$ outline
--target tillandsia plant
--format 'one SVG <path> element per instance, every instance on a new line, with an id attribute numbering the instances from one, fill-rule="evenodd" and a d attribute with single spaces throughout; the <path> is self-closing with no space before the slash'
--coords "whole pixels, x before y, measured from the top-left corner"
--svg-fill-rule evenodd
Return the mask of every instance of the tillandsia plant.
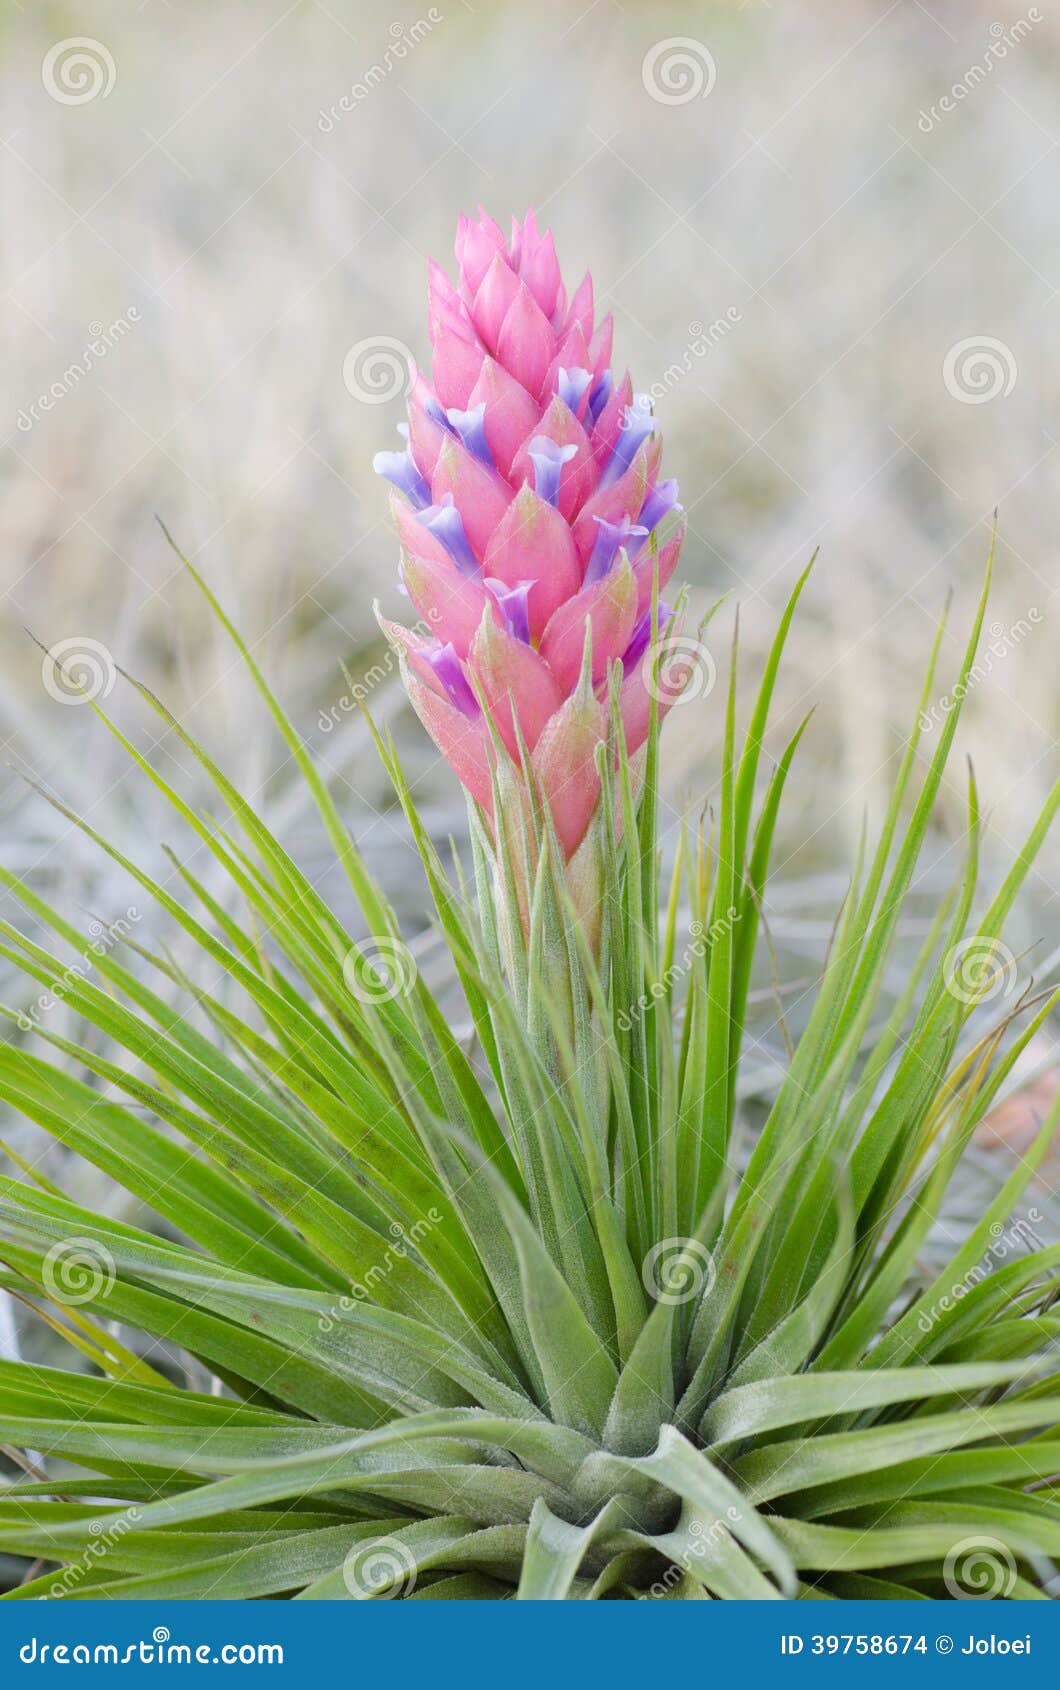
<path id="1" fill-rule="evenodd" d="M 478 899 L 428 836 L 390 742 L 376 740 L 418 850 L 468 1025 L 423 980 L 304 742 L 205 582 L 188 566 L 239 651 L 316 805 L 369 932 L 357 941 L 238 788 L 158 699 L 134 682 L 145 706 L 201 766 L 231 817 L 223 827 L 200 813 L 92 698 L 90 706 L 184 823 L 193 848 L 160 881 L 67 810 L 180 931 L 202 967 L 182 966 L 131 930 L 71 968 L 86 942 L 68 917 L 10 872 L 2 880 L 25 919 L 0 926 L 0 949 L 36 993 L 60 991 L 87 1029 L 79 1042 L 13 1003 L 0 1066 L 3 1099 L 144 1205 L 145 1226 L 90 1211 L 23 1160 L 0 1179 L 0 1283 L 72 1347 L 70 1369 L 0 1362 L 0 1441 L 26 1468 L 0 1495 L 0 1548 L 42 1563 L 10 1597 L 819 1598 L 1046 1594 L 1060 1543 L 1057 1321 L 1060 1246 L 1028 1247 L 1018 1207 L 1060 1119 L 1060 1102 L 982 1214 L 938 1264 L 940 1208 L 967 1146 L 1057 999 L 1022 990 L 996 1026 L 977 1014 L 1014 963 L 999 936 L 1060 801 L 1058 787 L 993 899 L 978 905 L 979 803 L 970 779 L 962 864 L 892 1002 L 885 986 L 976 657 L 985 593 L 934 745 L 923 739 L 943 640 L 940 628 L 877 840 L 858 855 L 797 1043 L 761 1122 L 743 1118 L 738 1075 L 773 839 L 801 728 L 765 771 L 766 716 L 802 581 L 785 610 L 744 721 L 732 654 L 713 827 L 704 839 L 680 829 L 669 886 L 661 887 L 656 769 L 661 700 L 627 691 L 645 661 L 634 630 L 648 606 L 647 647 L 658 659 L 666 536 L 653 546 L 656 446 L 636 422 L 617 448 L 602 436 L 607 335 L 562 301 L 550 241 L 526 221 L 510 247 L 489 222 L 461 226 L 461 292 L 435 281 L 438 404 L 417 384 L 403 481 L 408 593 L 439 620 L 438 645 L 407 644 L 413 698 L 472 793 Z M 596 827 L 597 922 L 573 864 Z M 622 508 L 594 509 L 607 557 L 581 515 L 632 472 Z M 579 767 L 577 794 L 549 778 L 551 746 Z M 635 582 L 634 621 L 593 613 Z M 589 757 L 566 746 L 580 711 L 594 720 Z M 529 552 L 507 513 L 519 502 L 543 549 Z M 558 668 L 548 629 L 568 605 L 566 659 Z M 196 853 L 230 878 L 231 899 L 204 884 Z M 511 811 L 528 842 L 516 863 L 503 825 Z M 564 509 L 564 480 L 580 455 L 588 474 Z"/>
<path id="2" fill-rule="evenodd" d="M 595 322 L 593 279 L 587 274 L 568 303 L 550 230 L 542 236 L 532 213 L 513 224 L 510 245 L 492 218 L 460 219 L 457 235 L 458 287 L 433 263 L 429 275 L 432 382 L 413 370 L 404 451 L 379 453 L 374 464 L 399 492 L 392 508 L 401 543 L 403 587 L 422 620 L 413 631 L 383 619 L 418 716 L 471 795 L 486 824 L 479 834 L 491 863 L 493 893 L 508 957 L 528 930 L 532 888 L 547 849 L 567 865 L 565 879 L 593 948 L 599 935 L 603 857 L 615 848 L 601 799 L 601 745 L 607 736 L 609 690 L 616 687 L 615 728 L 639 782 L 653 703 L 661 716 L 679 691 L 681 648 L 667 627 L 673 612 L 659 597 L 676 567 L 683 536 L 676 482 L 660 479 L 661 444 L 648 396 L 635 395 L 629 374 L 616 381 L 611 369 L 612 319 Z"/>

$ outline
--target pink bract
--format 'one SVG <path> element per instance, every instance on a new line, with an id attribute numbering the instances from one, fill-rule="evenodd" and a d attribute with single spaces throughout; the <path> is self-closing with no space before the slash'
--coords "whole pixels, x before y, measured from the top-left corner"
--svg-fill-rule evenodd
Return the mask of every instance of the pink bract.
<path id="1" fill-rule="evenodd" d="M 399 653 L 411 702 L 435 743 L 488 816 L 491 810 L 491 764 L 498 738 L 516 764 L 528 753 L 568 861 L 582 841 L 600 795 L 593 748 L 605 732 L 608 669 L 622 663 L 621 707 L 630 757 L 644 744 L 650 713 L 644 662 L 650 645 L 653 580 L 662 592 L 676 566 L 683 536 L 676 482 L 660 479 L 661 442 L 649 402 L 611 369 L 612 319 L 595 320 L 593 281 L 588 273 L 568 301 L 550 230 L 539 232 L 533 211 L 512 224 L 511 239 L 482 211 L 476 220 L 461 216 L 456 235 L 457 283 L 433 262 L 429 274 L 429 329 L 433 350 L 430 378 L 413 370 L 404 450 L 377 454 L 375 466 L 399 491 L 393 505 L 402 551 L 402 585 L 421 622 L 418 630 L 383 625 Z M 659 603 L 660 625 L 671 613 Z M 591 640 L 591 671 L 583 662 Z M 674 699 L 661 693 L 662 712 Z"/>

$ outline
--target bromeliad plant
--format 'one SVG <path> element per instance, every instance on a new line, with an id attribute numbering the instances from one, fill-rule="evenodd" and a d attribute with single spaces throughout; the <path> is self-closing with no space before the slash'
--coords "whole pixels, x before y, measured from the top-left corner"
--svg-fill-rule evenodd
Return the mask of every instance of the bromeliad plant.
<path id="1" fill-rule="evenodd" d="M 457 232 L 458 288 L 435 263 L 429 268 L 433 385 L 413 371 L 404 451 L 378 453 L 374 465 L 398 490 L 392 509 L 401 544 L 403 588 L 422 619 L 417 630 L 381 621 L 396 651 L 411 703 L 486 819 L 486 848 L 508 953 L 519 940 L 508 921 L 528 929 L 531 886 L 542 861 L 534 803 L 594 949 L 602 899 L 602 854 L 614 849 L 604 825 L 599 757 L 607 733 L 609 689 L 615 688 L 614 724 L 639 781 L 653 705 L 660 718 L 674 701 L 683 664 L 665 661 L 675 637 L 669 608 L 658 596 L 674 573 L 683 537 L 676 482 L 659 480 L 661 445 L 647 395 L 634 398 L 629 372 L 616 384 L 611 369 L 612 319 L 595 324 L 593 282 L 587 273 L 568 305 L 550 232 L 540 235 L 533 212 L 513 226 L 510 247 L 492 218 L 461 219 Z"/>
<path id="2" fill-rule="evenodd" d="M 434 639 L 398 634 L 413 703 L 470 791 L 478 901 L 429 840 L 390 743 L 377 742 L 415 841 L 466 1008 L 469 1037 L 422 978 L 303 741 L 204 583 L 313 797 L 371 936 L 358 943 L 228 777 L 145 687 L 142 700 L 202 766 L 232 816 L 223 829 L 196 812 L 93 700 L 91 706 L 233 884 L 221 901 L 187 859 L 161 883 L 71 815 L 191 940 L 203 964 L 195 978 L 135 938 L 94 950 L 95 977 L 63 960 L 85 943 L 68 919 L 10 873 L 2 879 L 33 931 L 2 923 L 0 951 L 98 1031 L 78 1044 L 13 1006 L 0 1060 L 0 1096 L 139 1200 L 155 1217 L 145 1229 L 90 1212 L 23 1163 L 0 1182 L 2 1281 L 78 1352 L 71 1371 L 0 1363 L 0 1442 L 35 1454 L 0 1496 L 0 1547 L 46 1563 L 12 1597 L 873 1597 L 1043 1594 L 1060 1541 L 1056 1290 L 1060 1248 L 995 1249 L 1056 1128 L 1059 1104 L 986 1212 L 935 1274 L 920 1259 L 961 1156 L 1056 999 L 1022 997 L 985 1033 L 972 1016 L 1008 962 L 999 934 L 1060 800 L 1058 787 L 994 900 L 975 918 L 980 822 L 971 782 L 963 865 L 892 1005 L 883 990 L 961 711 L 955 704 L 928 755 L 920 721 L 933 695 L 941 629 L 877 843 L 857 860 L 801 1035 L 759 1131 L 740 1124 L 737 1081 L 771 845 L 801 728 L 761 780 L 767 716 L 798 583 L 739 734 L 735 660 L 729 679 L 715 821 L 706 840 L 681 833 L 664 899 L 657 839 L 657 732 L 674 681 L 659 594 L 677 551 L 655 514 L 676 496 L 659 480 L 651 419 L 606 377 L 609 331 L 594 330 L 587 287 L 565 305 L 550 243 L 527 219 L 509 247 L 489 221 L 461 226 L 459 291 L 434 279 L 435 390 L 413 386 L 409 455 L 384 464 L 410 501 L 398 507 L 408 591 Z M 952 698 L 964 698 L 984 614 L 980 605 Z"/>

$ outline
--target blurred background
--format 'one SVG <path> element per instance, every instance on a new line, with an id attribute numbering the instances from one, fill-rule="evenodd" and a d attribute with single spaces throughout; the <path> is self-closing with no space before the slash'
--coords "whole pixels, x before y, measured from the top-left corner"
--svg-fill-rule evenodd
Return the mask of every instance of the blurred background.
<path id="1" fill-rule="evenodd" d="M 403 409 L 384 355 L 424 354 L 427 255 L 449 262 L 456 214 L 481 202 L 500 221 L 532 204 L 552 228 L 570 282 L 591 265 L 599 299 L 615 314 L 617 358 L 654 397 L 690 523 L 682 570 L 699 608 L 726 592 L 739 604 L 747 686 L 799 570 L 821 548 L 780 688 L 773 748 L 815 702 L 782 832 L 768 909 L 784 978 L 813 975 L 864 814 L 878 821 L 939 615 L 953 598 L 928 746 L 935 744 L 998 519 L 996 576 L 985 656 L 957 743 L 973 760 L 989 822 L 984 881 L 996 886 L 1057 772 L 1060 232 L 1060 29 L 1056 7 L 1013 0 L 798 0 L 689 5 L 538 0 L 533 7 L 460 0 L 381 7 L 364 0 L 149 0 L 3 6 L 0 45 L 4 404 L 0 415 L 2 855 L 74 915 L 112 923 L 137 904 L 128 881 L 21 778 L 28 771 L 164 879 L 172 820 L 157 795 L 58 680 L 28 633 L 96 676 L 132 740 L 193 798 L 203 789 L 186 756 L 113 673 L 117 663 L 149 683 L 238 778 L 308 869 L 330 885 L 321 834 L 236 660 L 159 529 L 156 514 L 211 582 L 318 755 L 372 864 L 416 935 L 426 927 L 421 876 L 347 695 L 342 665 L 368 680 L 373 711 L 393 728 L 437 836 L 463 830 L 463 803 L 392 683 L 371 602 L 396 610 L 396 551 L 371 454 L 391 445 Z M 721 693 L 671 716 L 664 742 L 668 816 L 711 797 L 717 771 Z M 1046 977 L 1054 965 L 1060 839 L 1033 873 L 1011 937 Z M 927 900 L 957 868 L 966 794 L 956 755 L 917 887 Z M 780 1046 L 772 1021 L 761 1039 L 765 1072 Z M 383 355 L 351 379 L 351 348 Z M 728 611 L 714 623 L 720 662 L 732 627 Z"/>

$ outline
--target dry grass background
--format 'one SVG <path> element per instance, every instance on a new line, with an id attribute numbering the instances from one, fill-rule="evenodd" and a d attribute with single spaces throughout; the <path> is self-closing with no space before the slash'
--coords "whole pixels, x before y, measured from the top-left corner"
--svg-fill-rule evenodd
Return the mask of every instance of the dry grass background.
<path id="1" fill-rule="evenodd" d="M 26 625 L 44 642 L 92 640 L 156 688 L 236 774 L 305 863 L 323 874 L 325 857 L 312 820 L 240 671 L 152 520 L 157 511 L 220 593 L 343 794 L 352 827 L 416 932 L 423 924 L 422 884 L 356 719 L 320 728 L 345 691 L 340 664 L 368 671 L 381 657 L 370 606 L 377 595 L 394 608 L 395 549 L 370 455 L 391 443 L 401 404 L 357 402 L 342 381 L 345 352 L 362 339 L 390 335 L 423 353 L 426 255 L 448 255 L 456 213 L 481 201 L 499 218 L 533 203 L 552 226 L 569 276 L 590 265 L 638 384 L 660 387 L 659 410 L 691 523 L 683 570 L 701 606 L 727 590 L 741 603 L 745 661 L 753 668 L 800 565 L 822 547 L 782 687 L 776 741 L 812 700 L 819 703 L 786 823 L 770 914 L 787 975 L 812 973 L 862 813 L 877 815 L 938 614 L 953 593 L 952 667 L 982 579 L 995 506 L 1001 513 L 994 637 L 1012 649 L 973 693 L 962 733 L 991 816 L 987 879 L 1016 845 L 1057 769 L 1058 384 L 1060 35 L 1052 8 L 914 0 L 677 5 L 624 2 L 381 6 L 340 0 L 30 4 L 6 4 L 0 29 L 0 178 L 3 200 L 2 590 L 0 831 L 5 860 L 74 910 L 112 920 L 136 901 L 125 881 L 18 777 L 28 768 L 163 877 L 170 821 L 86 711 L 51 699 Z M 669 800 L 710 794 L 719 729 L 718 695 L 672 715 L 665 741 Z M 379 686 L 372 707 L 396 729 L 437 832 L 460 831 L 462 805 L 392 687 Z M 44 88 L 42 61 L 73 35 L 100 43 L 115 72 L 107 97 L 64 105 Z M 709 97 L 661 104 L 645 88 L 644 59 L 661 39 L 682 36 L 717 77 Z M 981 404 L 954 394 L 942 371 L 952 347 L 987 338 L 1009 389 Z M 1049 953 L 1060 884 L 1060 842 L 1053 841 L 1034 876 L 1014 939 Z M 939 834 L 924 858 L 926 892 L 956 869 L 964 796 L 957 757 Z M 167 774 L 195 773 L 118 684 L 107 702 Z M 128 325 L 84 379 L 63 381 L 102 327 Z M 372 86 L 328 127 L 319 115 L 367 77 Z M 695 325 L 728 322 L 702 357 Z M 33 408 L 54 382 L 64 390 L 47 413 Z M 957 83 L 967 96 L 925 119 Z M 764 1072 L 778 1045 L 766 1029 Z"/>

